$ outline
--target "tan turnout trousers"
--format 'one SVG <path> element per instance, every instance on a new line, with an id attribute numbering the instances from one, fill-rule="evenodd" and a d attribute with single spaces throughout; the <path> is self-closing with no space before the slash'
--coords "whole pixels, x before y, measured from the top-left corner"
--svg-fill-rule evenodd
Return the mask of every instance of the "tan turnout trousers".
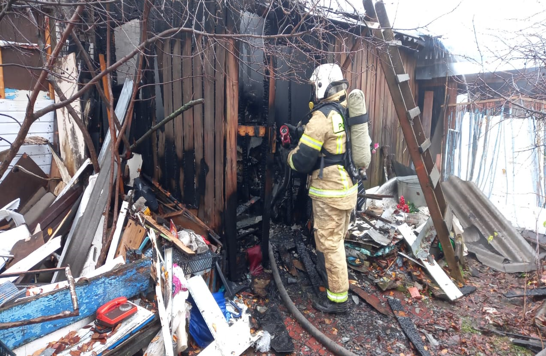
<path id="1" fill-rule="evenodd" d="M 351 210 L 339 210 L 321 201 L 313 200 L 313 210 L 315 234 L 315 239 L 317 250 L 323 253 L 324 257 L 328 281 L 327 295 L 330 300 L 336 302 L 343 302 L 347 300 L 349 287 L 348 279 L 348 275 L 344 242 L 350 220 Z"/>
<path id="2" fill-rule="evenodd" d="M 331 301 L 341 303 L 347 300 L 349 287 L 344 242 L 350 220 L 351 211 L 356 207 L 358 185 L 353 185 L 351 178 L 342 165 L 333 165 L 323 168 L 322 179 L 319 175 L 320 170 L 316 169 L 311 173 L 310 180 L 309 195 L 312 200 L 313 206 L 314 225 L 317 250 L 323 252 L 328 281 L 327 296 Z M 298 171 L 299 166 L 304 167 L 306 157 L 315 157 L 323 154 L 323 149 L 333 154 L 341 154 L 345 152 L 346 146 L 346 136 L 343 126 L 343 119 L 336 110 L 323 112 L 316 110 L 305 127 L 304 133 L 296 148 L 288 155 L 288 162 L 292 169 Z M 325 101 L 337 101 L 346 92 L 340 92 Z M 340 104 L 345 106 L 346 102 Z"/>

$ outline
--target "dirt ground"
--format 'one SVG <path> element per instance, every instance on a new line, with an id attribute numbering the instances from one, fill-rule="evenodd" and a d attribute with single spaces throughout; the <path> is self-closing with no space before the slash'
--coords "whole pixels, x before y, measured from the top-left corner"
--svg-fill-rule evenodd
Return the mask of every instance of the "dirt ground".
<path id="1" fill-rule="evenodd" d="M 381 292 L 360 273 L 351 272 L 358 285 L 377 296 L 384 302 L 384 306 L 390 311 L 386 298 L 391 297 L 400 299 L 405 309 L 417 328 L 427 350 L 433 355 L 498 355 L 535 355 L 526 348 L 513 345 L 508 337 L 488 331 L 490 328 L 504 333 L 525 335 L 541 339 L 540 330 L 533 324 L 533 318 L 543 301 L 530 298 L 505 298 L 502 294 L 513 288 L 523 288 L 525 283 L 531 281 L 531 275 L 498 273 L 468 257 L 468 266 L 464 276 L 468 285 L 475 286 L 477 290 L 453 303 L 440 300 L 426 293 L 418 300 L 413 299 L 407 291 L 395 290 Z M 289 274 L 285 271 L 281 271 L 281 275 L 292 299 L 300 311 L 321 331 L 341 345 L 359 355 L 390 355 L 409 356 L 418 354 L 402 331 L 394 315 L 385 316 L 379 313 L 362 300 L 358 300 L 357 306 L 350 296 L 351 312 L 340 316 L 324 314 L 313 309 L 311 302 L 313 291 L 305 272 L 298 271 L 297 283 L 286 284 Z M 260 299 L 246 293 L 250 305 L 268 308 L 278 308 L 294 344 L 294 355 L 332 355 L 305 331 L 290 315 L 279 298 L 276 288 L 272 287 L 269 293 L 269 299 Z M 265 355 L 248 350 L 246 355 Z M 426 334 L 436 341 L 437 345 L 433 345 Z M 266 355 L 275 355 L 271 352 Z M 256 308 L 254 313 L 259 313 Z"/>

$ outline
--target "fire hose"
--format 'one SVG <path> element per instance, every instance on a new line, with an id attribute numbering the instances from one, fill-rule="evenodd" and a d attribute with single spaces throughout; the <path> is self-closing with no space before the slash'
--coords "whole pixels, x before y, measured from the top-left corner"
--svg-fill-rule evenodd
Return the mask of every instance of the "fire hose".
<path id="1" fill-rule="evenodd" d="M 268 251 L 270 263 L 275 283 L 285 306 L 302 327 L 312 336 L 334 354 L 340 356 L 357 356 L 356 354 L 339 345 L 329 338 L 313 325 L 295 306 L 283 285 L 280 277 L 273 250 L 273 249 L 270 243 Z"/>

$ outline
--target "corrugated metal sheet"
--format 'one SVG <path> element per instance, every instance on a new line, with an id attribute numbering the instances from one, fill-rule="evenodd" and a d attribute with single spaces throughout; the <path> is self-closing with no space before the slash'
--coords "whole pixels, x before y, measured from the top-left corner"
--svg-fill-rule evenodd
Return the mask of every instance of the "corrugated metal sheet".
<path id="1" fill-rule="evenodd" d="M 27 104 L 26 95 L 27 91 L 10 91 L 6 88 L 6 97 L 12 99 L 0 99 L 0 113 L 11 116 L 20 123 L 23 121 Z M 12 163 L 17 162 L 20 157 L 23 153 L 27 153 L 40 167 L 46 174 L 50 173 L 52 157 L 47 145 L 23 145 L 14 159 Z M 34 136 L 39 136 L 53 142 L 54 128 L 54 112 L 50 112 L 34 122 L 29 131 L 27 137 Z M 19 130 L 19 124 L 8 117 L 4 116 L 0 116 L 0 136 L 4 139 L 10 142 L 14 141 Z M 39 110 L 53 103 L 53 101 L 48 99 L 45 95 L 40 95 L 35 105 L 35 110 Z M 10 144 L 4 140 L 0 140 L 0 152 L 9 149 Z"/>
<path id="2" fill-rule="evenodd" d="M 470 251 L 476 254 L 481 262 L 497 270 L 509 272 L 516 272 L 532 270 L 535 268 L 536 255 L 534 250 L 512 225 L 478 188 L 475 183 L 462 180 L 455 176 L 451 176 L 442 186 L 446 199 L 454 213 L 460 221 L 465 231 L 464 233 L 465 243 Z"/>

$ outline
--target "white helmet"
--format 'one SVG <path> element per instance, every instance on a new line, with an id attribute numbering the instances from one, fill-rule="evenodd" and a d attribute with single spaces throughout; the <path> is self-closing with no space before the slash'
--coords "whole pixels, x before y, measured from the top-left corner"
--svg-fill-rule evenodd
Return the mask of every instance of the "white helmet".
<path id="1" fill-rule="evenodd" d="M 319 66 L 314 70 L 310 78 L 310 82 L 314 85 L 314 94 L 317 101 L 327 98 L 342 90 L 346 90 L 348 87 L 348 82 L 344 79 L 342 71 L 339 65 L 331 63 L 327 63 Z"/>

